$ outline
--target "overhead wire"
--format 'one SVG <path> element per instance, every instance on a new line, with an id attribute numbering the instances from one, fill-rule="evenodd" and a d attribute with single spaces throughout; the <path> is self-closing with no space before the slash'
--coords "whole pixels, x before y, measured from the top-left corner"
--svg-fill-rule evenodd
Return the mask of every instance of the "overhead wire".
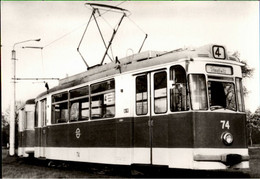
<path id="1" fill-rule="evenodd" d="M 145 34 L 145 37 L 142 43 L 140 49 L 139 47 L 138 53 L 140 53 L 145 42 L 148 36 L 148 34 L 136 23 L 128 16 L 127 17 L 139 30 Z"/>
<path id="2" fill-rule="evenodd" d="M 141 31 L 145 34 L 147 33 L 137 24 L 128 16 L 127 17 L 140 31 Z"/>
<path id="3" fill-rule="evenodd" d="M 77 30 L 83 26 L 84 26 L 88 23 L 85 22 L 85 23 L 75 28 L 67 33 L 52 41 L 43 47 L 45 48 L 60 40 L 64 38 Z"/>
<path id="4" fill-rule="evenodd" d="M 42 66 L 43 74 L 45 77 L 45 72 L 43 60 L 43 48 L 41 48 L 41 56 Z"/>

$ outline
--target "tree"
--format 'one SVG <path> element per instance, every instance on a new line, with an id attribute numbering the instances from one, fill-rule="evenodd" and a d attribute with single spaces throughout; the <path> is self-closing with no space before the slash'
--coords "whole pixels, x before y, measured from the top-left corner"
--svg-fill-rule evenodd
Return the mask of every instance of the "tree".
<path id="1" fill-rule="evenodd" d="M 8 125 L 9 123 L 7 116 L 3 113 L 2 114 L 1 119 L 1 123 L 2 125 L 1 126 L 2 128 Z"/>
<path id="2" fill-rule="evenodd" d="M 249 112 L 251 111 L 246 111 L 247 117 L 247 124 L 249 136 L 248 135 L 249 139 L 249 143 L 251 147 L 254 144 L 260 144 L 260 106 L 259 106 L 254 113 Z"/>
<path id="3" fill-rule="evenodd" d="M 251 111 L 247 110 L 246 109 L 246 114 L 247 124 L 248 134 L 249 144 L 251 147 L 253 143 L 252 140 L 252 129 L 251 120 L 253 115 L 252 115 Z"/>
<path id="4" fill-rule="evenodd" d="M 1 124 L 2 122 L 1 138 L 2 146 L 7 146 L 7 143 L 9 143 L 9 131 L 10 125 L 9 127 L 10 117 L 10 105 L 3 114 L 2 112 L 1 120 L 2 118 Z M 17 148 L 18 136 L 18 109 L 22 106 L 23 102 L 21 101 L 17 101 L 16 103 L 15 124 L 15 142 Z"/>
<path id="5" fill-rule="evenodd" d="M 253 76 L 254 72 L 254 68 L 249 67 L 249 65 L 248 65 L 246 60 L 241 60 L 240 57 L 240 53 L 237 51 L 236 51 L 230 56 L 233 56 L 237 58 L 237 60 L 243 64 L 242 68 L 241 66 L 242 74 L 243 78 L 251 78 Z M 244 96 L 248 95 L 250 91 L 248 91 L 248 89 L 244 86 L 243 85 L 243 90 Z"/>
<path id="6" fill-rule="evenodd" d="M 242 74 L 244 78 L 250 78 L 252 77 L 254 72 L 254 68 L 249 67 L 246 60 L 241 60 L 240 57 L 240 53 L 237 51 L 236 51 L 230 56 L 233 56 L 237 58 L 240 62 L 244 64 L 245 65 L 241 67 L 242 69 Z"/>
<path id="7" fill-rule="evenodd" d="M 248 110 L 246 111 L 247 123 L 249 143 L 251 147 L 254 143 L 260 143 L 260 107 L 258 107 L 254 113 Z M 245 65 L 241 67 L 243 78 L 250 78 L 252 77 L 254 72 L 254 68 L 249 67 L 246 61 L 247 60 L 241 60 L 240 57 L 240 53 L 237 51 L 233 53 L 232 56 L 236 57 L 240 62 L 244 64 Z M 243 90 L 244 96 L 248 95 L 249 91 L 248 90 L 245 86 L 243 86 Z"/>

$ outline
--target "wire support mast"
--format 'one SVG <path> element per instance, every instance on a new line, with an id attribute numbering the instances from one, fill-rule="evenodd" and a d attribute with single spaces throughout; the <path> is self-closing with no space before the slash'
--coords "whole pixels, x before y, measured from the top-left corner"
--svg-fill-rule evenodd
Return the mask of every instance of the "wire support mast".
<path id="1" fill-rule="evenodd" d="M 13 78 L 11 79 L 18 80 L 59 80 L 59 78 Z"/>
<path id="2" fill-rule="evenodd" d="M 114 6 L 107 5 L 103 4 L 91 3 L 85 3 L 85 5 L 89 6 L 92 8 L 92 12 L 89 20 L 82 36 L 78 46 L 77 49 L 86 66 L 87 66 L 87 69 L 91 69 L 90 68 L 80 51 L 79 49 L 81 44 L 83 40 L 90 23 L 92 19 L 93 18 L 95 22 L 104 45 L 106 49 L 100 64 L 98 64 L 98 66 L 102 66 L 106 56 L 108 56 L 109 57 L 111 61 L 115 61 L 109 56 L 108 51 L 110 49 L 114 38 L 124 17 L 128 16 L 127 15 L 126 13 L 128 12 L 130 14 L 128 10 Z M 108 46 L 105 41 L 98 23 L 95 16 L 95 13 L 98 13 L 99 16 L 102 16 L 100 12 L 99 13 L 99 9 L 108 9 L 107 11 L 123 13 L 123 14 L 115 29 L 113 29 L 113 32 L 108 44 Z"/>

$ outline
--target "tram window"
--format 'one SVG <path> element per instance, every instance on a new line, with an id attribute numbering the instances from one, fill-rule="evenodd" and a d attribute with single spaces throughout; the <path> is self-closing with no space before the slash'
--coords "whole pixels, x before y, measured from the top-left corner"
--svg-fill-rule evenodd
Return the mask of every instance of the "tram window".
<path id="1" fill-rule="evenodd" d="M 92 94 L 100 92 L 103 92 L 109 90 L 115 89 L 115 81 L 113 80 L 109 80 L 107 81 L 91 85 L 91 92 Z"/>
<path id="2" fill-rule="evenodd" d="M 52 124 L 59 123 L 63 123 L 68 122 L 69 118 L 68 111 L 68 93 L 66 92 L 64 93 L 56 94 L 52 96 Z"/>
<path id="3" fill-rule="evenodd" d="M 40 101 L 41 107 L 41 114 L 40 112 L 41 118 L 41 122 L 42 120 L 41 126 L 46 126 L 46 121 L 47 123 L 46 118 L 47 109 L 46 106 L 46 99 Z"/>
<path id="4" fill-rule="evenodd" d="M 82 120 L 84 120 L 89 118 L 89 101 L 85 101 L 87 102 L 82 102 L 81 105 L 80 116 L 81 114 Z"/>
<path id="5" fill-rule="evenodd" d="M 155 74 L 154 75 L 154 111 L 156 114 L 161 113 L 166 113 L 167 111 L 167 73 L 165 72 L 160 72 Z"/>
<path id="6" fill-rule="evenodd" d="M 29 129 L 32 130 L 34 127 L 34 122 L 33 118 L 34 116 L 32 111 L 28 111 L 27 113 L 26 111 L 25 125 L 25 129 Z"/>
<path id="7" fill-rule="evenodd" d="M 85 99 L 74 101 L 70 103 L 71 107 L 70 108 L 70 121 L 72 122 L 84 120 L 88 120 L 89 118 L 89 102 L 88 98 L 85 98 Z"/>
<path id="8" fill-rule="evenodd" d="M 208 84 L 209 102 L 211 111 L 212 110 L 218 109 L 225 108 L 223 109 L 228 109 L 236 111 L 236 107 L 235 94 L 234 84 L 229 82 L 210 81 L 209 80 Z"/>
<path id="9" fill-rule="evenodd" d="M 189 109 L 189 103 L 187 93 L 187 86 L 186 73 L 183 67 L 181 66 L 174 66 L 170 68 L 170 80 L 174 81 L 170 90 L 170 108 L 172 112 L 179 111 L 185 111 Z"/>
<path id="10" fill-rule="evenodd" d="M 35 109 L 35 127 L 38 127 L 38 102 L 36 102 Z"/>
<path id="11" fill-rule="evenodd" d="M 70 91 L 70 122 L 72 122 L 84 120 L 88 120 L 89 118 L 89 90 L 88 86 L 86 86 L 81 88 L 75 89 Z"/>
<path id="12" fill-rule="evenodd" d="M 66 91 L 65 93 L 55 94 L 52 99 L 53 104 L 54 102 L 58 102 L 63 101 L 68 99 L 68 94 Z"/>
<path id="13" fill-rule="evenodd" d="M 242 80 L 241 78 L 236 78 L 236 85 L 237 91 L 236 89 L 237 93 L 238 105 L 238 110 L 242 112 L 246 111 L 245 110 L 243 97 L 243 93 Z"/>
<path id="14" fill-rule="evenodd" d="M 91 117 L 92 119 L 105 118 L 110 118 L 115 116 L 115 81 L 113 80 L 109 80 L 107 81 L 91 85 Z M 86 110 L 85 113 L 87 112 Z"/>
<path id="15" fill-rule="evenodd" d="M 148 92 L 147 79 L 147 75 L 144 75 L 136 77 L 136 114 L 139 115 L 144 115 L 148 113 L 148 100 L 147 96 Z"/>
<path id="16" fill-rule="evenodd" d="M 61 104 L 57 104 L 53 105 L 52 112 L 52 117 L 53 115 L 52 121 L 53 119 L 52 123 L 64 123 L 68 121 L 68 110 L 67 103 L 63 103 Z"/>
<path id="17" fill-rule="evenodd" d="M 19 124 L 18 122 L 19 126 L 17 127 L 19 127 L 19 131 L 24 131 L 26 128 L 26 113 L 24 109 L 25 108 L 19 110 Z"/>
<path id="18" fill-rule="evenodd" d="M 73 102 L 70 108 L 70 121 L 72 122 L 80 120 L 79 119 L 79 102 L 75 102 L 74 104 Z"/>
<path id="19" fill-rule="evenodd" d="M 76 89 L 70 91 L 70 99 L 73 99 L 79 97 L 83 97 L 89 94 L 89 89 L 87 85 L 86 87 L 84 87 Z"/>
<path id="20" fill-rule="evenodd" d="M 23 131 L 24 129 L 24 124 L 23 113 L 24 109 L 19 109 L 18 120 L 18 131 Z"/>
<path id="21" fill-rule="evenodd" d="M 206 82 L 205 75 L 199 74 L 191 74 L 193 75 L 189 75 L 189 83 L 191 96 L 192 108 L 195 110 L 207 110 L 208 108 L 206 92 Z"/>

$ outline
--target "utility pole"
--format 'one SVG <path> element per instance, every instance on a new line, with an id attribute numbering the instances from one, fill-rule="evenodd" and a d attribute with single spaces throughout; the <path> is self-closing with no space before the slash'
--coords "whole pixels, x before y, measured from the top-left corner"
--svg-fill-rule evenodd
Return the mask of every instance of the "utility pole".
<path id="1" fill-rule="evenodd" d="M 15 43 L 13 46 L 12 55 L 12 61 L 13 71 L 12 90 L 12 98 L 10 108 L 10 124 L 9 139 L 9 143 L 10 147 L 9 150 L 9 154 L 10 156 L 14 156 L 15 154 L 15 126 L 16 108 L 16 59 L 17 61 L 16 56 L 15 46 L 18 44 L 19 44 L 31 41 L 36 41 L 38 42 L 42 39 L 34 39 L 30 40 L 27 40 Z"/>
<path id="2" fill-rule="evenodd" d="M 15 154 L 15 127 L 16 105 L 15 106 L 16 100 L 16 80 L 15 82 L 16 74 L 16 53 L 14 49 L 12 51 L 12 67 L 13 78 L 14 78 L 12 82 L 12 97 L 10 109 L 10 122 L 9 127 L 10 125 L 9 136 L 9 155 L 12 156 Z"/>

